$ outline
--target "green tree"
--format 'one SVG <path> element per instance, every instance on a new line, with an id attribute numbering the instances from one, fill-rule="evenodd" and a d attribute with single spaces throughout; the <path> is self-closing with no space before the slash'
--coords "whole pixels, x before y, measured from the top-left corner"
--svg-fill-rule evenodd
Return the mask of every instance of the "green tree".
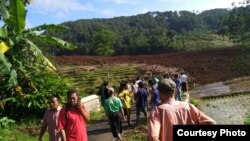
<path id="1" fill-rule="evenodd" d="M 94 37 L 94 42 L 95 54 L 97 55 L 110 56 L 114 54 L 115 53 L 114 46 L 113 46 L 116 40 L 116 36 L 114 32 L 108 30 L 102 27 L 100 28 L 95 32 Z"/>
<path id="2" fill-rule="evenodd" d="M 166 28 L 157 27 L 157 28 L 152 30 L 151 33 L 150 42 L 153 49 L 154 47 L 157 51 L 157 49 L 166 48 L 168 47 L 168 44 L 170 40 L 167 34 L 168 34 L 168 29 Z"/>
<path id="3" fill-rule="evenodd" d="M 236 42 L 246 44 L 244 43 L 249 43 L 250 33 L 250 9 L 249 0 L 244 0 L 241 4 L 240 8 L 235 6 L 230 13 L 224 20 L 223 25 L 222 32 L 227 35 Z M 234 3 L 233 4 L 234 6 Z"/>
<path id="4" fill-rule="evenodd" d="M 94 42 L 95 52 L 97 55 L 110 56 L 114 54 L 115 52 L 114 48 L 113 46 L 116 40 L 116 36 L 113 32 L 106 29 L 102 27 L 100 28 L 95 32 L 94 37 Z M 109 79 L 109 76 L 108 63 L 109 62 L 105 61 L 107 66 L 107 79 Z"/>
<path id="5" fill-rule="evenodd" d="M 44 56 L 42 52 L 39 48 L 34 41 L 45 42 L 63 47 L 67 49 L 73 49 L 76 47 L 74 45 L 57 38 L 36 33 L 53 29 L 63 29 L 67 28 L 63 26 L 51 25 L 44 25 L 29 29 L 25 29 L 25 25 L 26 13 L 25 5 L 23 0 L 9 0 L 7 5 L 5 0 L 0 0 L 0 14 L 4 23 L 4 24 L 0 29 L 0 86 L 1 84 L 0 93 L 0 100 L 7 102 L 6 106 L 10 106 L 10 111 L 9 115 L 17 114 L 24 110 L 22 108 L 31 108 L 35 109 L 44 108 L 46 105 L 46 97 L 56 93 L 62 93 L 64 89 L 68 84 L 63 80 L 56 74 L 56 67 Z M 57 80 L 62 80 L 61 82 Z"/>

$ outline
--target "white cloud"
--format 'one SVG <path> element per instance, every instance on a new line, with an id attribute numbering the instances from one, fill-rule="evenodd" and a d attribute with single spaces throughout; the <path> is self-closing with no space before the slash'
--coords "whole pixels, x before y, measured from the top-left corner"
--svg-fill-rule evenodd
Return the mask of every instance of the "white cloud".
<path id="1" fill-rule="evenodd" d="M 109 2 L 117 4 L 122 4 L 131 3 L 133 1 L 131 0 L 100 0 L 104 2 Z"/>
<path id="2" fill-rule="evenodd" d="M 61 18 L 65 16 L 71 12 L 76 11 L 93 11 L 95 10 L 92 5 L 93 4 L 88 3 L 84 4 L 80 3 L 79 0 L 32 0 L 30 6 L 37 10 L 35 11 L 40 13 L 44 15 L 49 14 L 53 16 L 55 16 Z"/>

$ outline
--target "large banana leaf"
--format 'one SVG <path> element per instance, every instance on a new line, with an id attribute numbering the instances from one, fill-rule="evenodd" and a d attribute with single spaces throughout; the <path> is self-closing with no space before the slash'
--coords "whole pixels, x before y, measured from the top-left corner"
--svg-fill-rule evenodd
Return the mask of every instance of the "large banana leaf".
<path id="1" fill-rule="evenodd" d="M 36 56 L 36 57 L 41 59 L 42 61 L 43 59 L 43 64 L 45 64 L 45 66 L 49 67 L 50 70 L 56 71 L 56 67 L 43 55 L 41 50 L 32 42 L 28 40 L 24 40 L 29 44 L 30 48 L 30 49 L 34 56 Z"/>
<path id="2" fill-rule="evenodd" d="M 15 70 L 12 70 L 10 73 L 10 77 L 8 81 L 9 84 L 11 84 L 11 86 L 16 86 L 18 83 L 17 78 L 17 74 Z"/>
<path id="3" fill-rule="evenodd" d="M 12 66 L 7 60 L 6 58 L 5 60 L 4 54 L 0 53 L 0 72 L 2 75 L 6 75 L 6 74 L 10 76 L 8 82 L 8 84 L 7 84 L 9 87 L 16 86 L 18 82 L 17 79 L 17 74 L 15 70 L 11 70 L 11 66 Z"/>
<path id="4" fill-rule="evenodd" d="M 63 30 L 68 28 L 65 26 L 52 24 L 46 25 L 45 23 L 44 25 L 38 26 L 30 29 L 30 30 L 35 31 L 51 30 Z"/>
<path id="5" fill-rule="evenodd" d="M 13 32 L 20 33 L 24 30 L 25 26 L 25 22 L 26 14 L 25 7 L 23 1 L 24 0 L 10 0 L 9 11 L 10 16 L 8 20 L 7 21 L 7 25 L 8 25 L 15 31 Z"/>
<path id="6" fill-rule="evenodd" d="M 9 74 L 11 70 L 11 66 L 13 66 L 8 62 L 3 53 L 0 52 L 0 73 L 3 74 Z"/>
<path id="7" fill-rule="evenodd" d="M 41 41 L 44 42 L 50 43 L 53 44 L 58 45 L 63 48 L 71 50 L 78 48 L 76 46 L 70 43 L 55 37 L 42 35 L 38 35 L 34 37 L 36 38 L 36 39 Z"/>
<path id="8" fill-rule="evenodd" d="M 7 38 L 7 32 L 6 28 L 2 27 L 0 27 L 0 38 L 3 39 Z"/>
<path id="9" fill-rule="evenodd" d="M 6 5 L 5 2 L 5 0 L 0 0 L 0 15 L 2 16 L 3 20 L 5 20 L 9 18 L 9 13 L 5 5 Z"/>

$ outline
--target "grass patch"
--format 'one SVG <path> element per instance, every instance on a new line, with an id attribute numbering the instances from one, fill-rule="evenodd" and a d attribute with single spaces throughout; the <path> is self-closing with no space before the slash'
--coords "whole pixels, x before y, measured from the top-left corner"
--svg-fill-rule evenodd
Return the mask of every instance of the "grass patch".
<path id="1" fill-rule="evenodd" d="M 99 66 L 94 69 L 90 71 L 86 70 L 86 68 L 77 66 L 64 66 L 59 67 L 59 69 L 64 71 L 61 71 L 61 76 L 64 77 L 69 78 L 73 83 L 75 88 L 76 87 L 79 91 L 80 95 L 83 97 L 93 94 L 97 94 L 99 86 L 105 81 L 107 80 L 109 81 L 109 85 L 115 88 L 118 88 L 120 80 L 134 79 L 137 74 L 139 74 L 139 70 L 137 66 L 136 65 L 120 66 L 114 66 L 110 65 L 108 69 L 109 71 L 109 76 L 108 78 L 107 68 L 104 66 Z"/>
<path id="2" fill-rule="evenodd" d="M 250 116 L 248 116 L 244 118 L 244 124 L 246 125 L 250 125 Z"/>
<path id="3" fill-rule="evenodd" d="M 35 128 L 31 127 L 21 126 L 16 125 L 16 126 L 6 129 L 1 129 L 0 132 L 0 141 L 36 141 L 38 138 L 39 131 L 39 127 Z M 44 141 L 48 141 L 49 139 L 48 133 L 46 132 L 43 137 L 43 139 Z"/>
<path id="4" fill-rule="evenodd" d="M 187 34 L 183 34 L 177 35 L 176 40 L 174 47 L 178 49 L 178 50 L 193 51 L 206 50 L 204 49 L 220 48 L 229 47 L 233 45 L 233 42 L 227 38 L 226 37 L 214 34 L 208 34 L 210 33 L 205 34 L 193 33 L 185 33 Z"/>
<path id="5" fill-rule="evenodd" d="M 100 107 L 102 108 L 98 111 L 96 111 L 90 112 L 90 124 L 92 124 L 102 120 L 105 115 L 105 112 L 103 107 Z"/>
<path id="6" fill-rule="evenodd" d="M 196 98 L 194 98 L 190 100 L 190 103 L 196 106 L 197 107 L 199 103 L 200 99 Z"/>

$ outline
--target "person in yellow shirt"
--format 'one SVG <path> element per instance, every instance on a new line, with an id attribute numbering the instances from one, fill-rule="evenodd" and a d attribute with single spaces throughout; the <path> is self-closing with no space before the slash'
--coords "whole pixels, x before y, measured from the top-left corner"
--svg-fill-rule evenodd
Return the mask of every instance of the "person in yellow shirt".
<path id="1" fill-rule="evenodd" d="M 130 107 L 131 109 L 131 94 L 128 89 L 127 84 L 127 82 L 126 81 L 122 81 L 120 85 L 120 93 L 119 91 L 118 96 L 121 100 L 123 104 L 124 113 L 127 117 L 127 121 L 129 126 L 133 125 L 132 124 L 130 116 L 131 112 Z"/>

